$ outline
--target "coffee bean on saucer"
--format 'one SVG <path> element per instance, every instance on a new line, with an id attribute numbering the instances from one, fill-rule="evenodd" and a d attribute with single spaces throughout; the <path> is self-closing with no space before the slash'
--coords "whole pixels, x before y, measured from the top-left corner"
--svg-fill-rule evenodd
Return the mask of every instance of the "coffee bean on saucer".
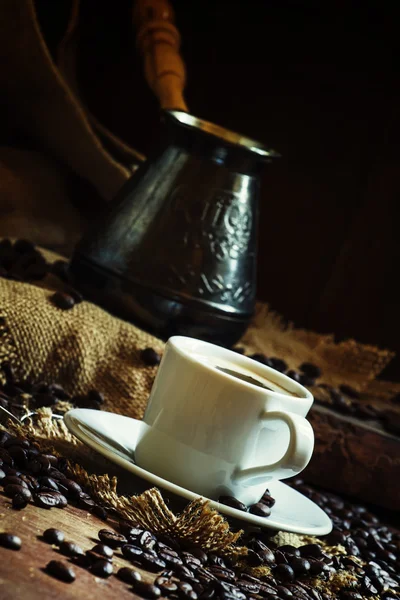
<path id="1" fill-rule="evenodd" d="M 299 370 L 307 376 L 312 379 L 316 379 L 320 377 L 321 377 L 321 369 L 316 365 L 312 363 L 309 362 L 305 362 L 300 365 Z"/>
<path id="2" fill-rule="evenodd" d="M 111 530 L 102 529 L 98 533 L 99 540 L 105 544 L 112 548 L 117 548 L 127 543 L 127 539 L 124 535 Z"/>
<path id="3" fill-rule="evenodd" d="M 260 502 L 255 504 L 254 504 L 249 507 L 249 512 L 252 514 L 263 517 L 269 517 L 271 514 L 271 510 L 267 505 Z"/>
<path id="4" fill-rule="evenodd" d="M 132 588 L 134 592 L 140 596 L 149 600 L 155 600 L 161 596 L 161 592 L 160 588 L 153 584 L 142 581 L 135 581 Z"/>
<path id="5" fill-rule="evenodd" d="M 137 581 L 141 581 L 142 578 L 140 573 L 137 571 L 129 567 L 123 567 L 119 569 L 117 573 L 117 577 L 126 583 L 130 583 L 132 584 L 136 582 Z"/>
<path id="6" fill-rule="evenodd" d="M 64 543 L 65 536 L 63 532 L 57 529 L 53 528 L 48 528 L 50 529 L 45 530 L 43 534 L 43 538 L 45 542 L 56 545 L 60 545 L 63 541 Z"/>
<path id="7" fill-rule="evenodd" d="M 0 546 L 9 549 L 16 550 L 20 550 L 22 544 L 21 539 L 17 536 L 9 533 L 3 532 L 5 533 L 0 533 Z"/>
<path id="8" fill-rule="evenodd" d="M 64 562 L 55 560 L 51 560 L 47 565 L 46 569 L 49 574 L 62 581 L 69 583 L 73 582 L 76 578 L 75 573 L 71 566 Z"/>
<path id="9" fill-rule="evenodd" d="M 51 296 L 51 300 L 54 305 L 61 309 L 66 310 L 72 309 L 75 305 L 75 301 L 72 296 L 64 292 L 56 292 Z"/>
<path id="10" fill-rule="evenodd" d="M 75 543 L 67 541 L 63 541 L 59 546 L 59 549 L 61 553 L 67 556 L 72 557 L 83 555 L 84 555 L 84 553 L 81 547 Z"/>
<path id="11" fill-rule="evenodd" d="M 160 354 L 150 347 L 143 349 L 140 354 L 141 357 L 143 361 L 146 365 L 151 366 L 155 366 L 159 364 L 161 360 L 161 358 Z"/>
<path id="12" fill-rule="evenodd" d="M 107 578 L 112 575 L 113 571 L 113 567 L 110 561 L 104 559 L 100 559 L 93 563 L 90 568 L 91 572 L 98 577 Z"/>
<path id="13" fill-rule="evenodd" d="M 232 496 L 221 496 L 218 498 L 218 502 L 244 512 L 247 512 L 247 506 Z"/>
<path id="14" fill-rule="evenodd" d="M 271 508 L 273 507 L 276 501 L 275 500 L 270 494 L 269 490 L 266 490 L 263 495 L 260 501 L 261 502 Z"/>

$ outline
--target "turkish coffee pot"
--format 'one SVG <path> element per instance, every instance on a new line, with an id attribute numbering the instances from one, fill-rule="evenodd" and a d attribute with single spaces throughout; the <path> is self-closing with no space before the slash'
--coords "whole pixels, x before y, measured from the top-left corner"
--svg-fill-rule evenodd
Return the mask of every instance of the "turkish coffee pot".
<path id="1" fill-rule="evenodd" d="M 180 38 L 175 26 L 171 7 L 163 0 L 137 0 L 135 8 L 135 19 L 138 26 L 137 43 L 144 57 L 146 78 L 160 102 L 164 136 L 160 144 L 123 187 L 110 208 L 89 230 L 76 247 L 71 263 L 71 271 L 76 284 L 86 297 L 116 314 L 165 339 L 174 334 L 186 335 L 230 346 L 242 336 L 254 314 L 256 287 L 258 205 L 260 174 L 265 164 L 280 155 L 255 141 L 189 114 L 183 96 L 185 69 L 179 54 Z"/>

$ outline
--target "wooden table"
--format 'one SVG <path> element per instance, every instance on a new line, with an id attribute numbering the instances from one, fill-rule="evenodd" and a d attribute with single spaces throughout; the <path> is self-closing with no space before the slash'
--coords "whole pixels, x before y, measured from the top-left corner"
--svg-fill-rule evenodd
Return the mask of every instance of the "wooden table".
<path id="1" fill-rule="evenodd" d="M 98 542 L 97 533 L 102 528 L 113 528 L 110 522 L 104 522 L 91 514 L 77 508 L 70 506 L 62 510 L 54 508 L 49 511 L 29 504 L 22 512 L 12 509 L 10 499 L 0 492 L 0 530 L 18 535 L 22 541 L 22 547 L 18 552 L 0 547 L 0 600 L 49 600 L 81 598 L 85 600 L 122 600 L 134 597 L 130 586 L 121 581 L 114 575 L 107 579 L 97 578 L 85 569 L 75 566 L 76 580 L 70 584 L 59 581 L 46 573 L 44 569 L 50 560 L 69 561 L 56 548 L 40 540 L 42 532 L 50 527 L 55 527 L 64 531 L 66 540 L 78 543 L 84 551 L 90 549 Z M 116 550 L 113 558 L 114 574 L 122 566 L 133 566 L 123 558 L 120 552 Z M 143 581 L 154 581 L 155 575 L 134 567 L 141 572 Z"/>

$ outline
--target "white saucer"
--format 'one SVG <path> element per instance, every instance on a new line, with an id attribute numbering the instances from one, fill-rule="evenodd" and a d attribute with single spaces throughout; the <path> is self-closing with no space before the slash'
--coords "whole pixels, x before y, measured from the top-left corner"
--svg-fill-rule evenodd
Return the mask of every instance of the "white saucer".
<path id="1" fill-rule="evenodd" d="M 158 487 L 190 501 L 199 497 L 199 495 L 159 477 L 141 468 L 134 463 L 134 452 L 141 429 L 146 426 L 143 422 L 113 413 L 86 409 L 75 409 L 68 412 L 64 418 L 65 423 L 70 431 L 83 442 L 110 460 L 143 479 Z M 327 514 L 313 502 L 297 491 L 280 481 L 273 481 L 268 483 L 268 488 L 272 496 L 276 499 L 276 503 L 272 509 L 271 516 L 267 518 L 261 517 L 232 508 L 211 500 L 210 505 L 224 515 L 247 523 L 256 526 L 303 534 L 318 535 L 328 534 L 332 529 L 332 523 Z"/>

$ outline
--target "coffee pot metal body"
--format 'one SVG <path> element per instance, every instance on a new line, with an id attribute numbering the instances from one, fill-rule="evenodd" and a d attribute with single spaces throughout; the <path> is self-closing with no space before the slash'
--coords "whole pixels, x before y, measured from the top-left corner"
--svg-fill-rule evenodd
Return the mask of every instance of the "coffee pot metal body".
<path id="1" fill-rule="evenodd" d="M 227 345 L 235 343 L 246 329 L 255 309 L 259 180 L 263 165 L 279 155 L 256 142 L 180 111 L 164 111 L 165 140 L 155 154 L 143 164 L 123 188 L 110 209 L 87 233 L 78 245 L 71 262 L 71 271 L 77 285 L 87 297 L 118 315 L 132 321 L 161 337 L 166 338 L 173 334 L 183 334 Z"/>

